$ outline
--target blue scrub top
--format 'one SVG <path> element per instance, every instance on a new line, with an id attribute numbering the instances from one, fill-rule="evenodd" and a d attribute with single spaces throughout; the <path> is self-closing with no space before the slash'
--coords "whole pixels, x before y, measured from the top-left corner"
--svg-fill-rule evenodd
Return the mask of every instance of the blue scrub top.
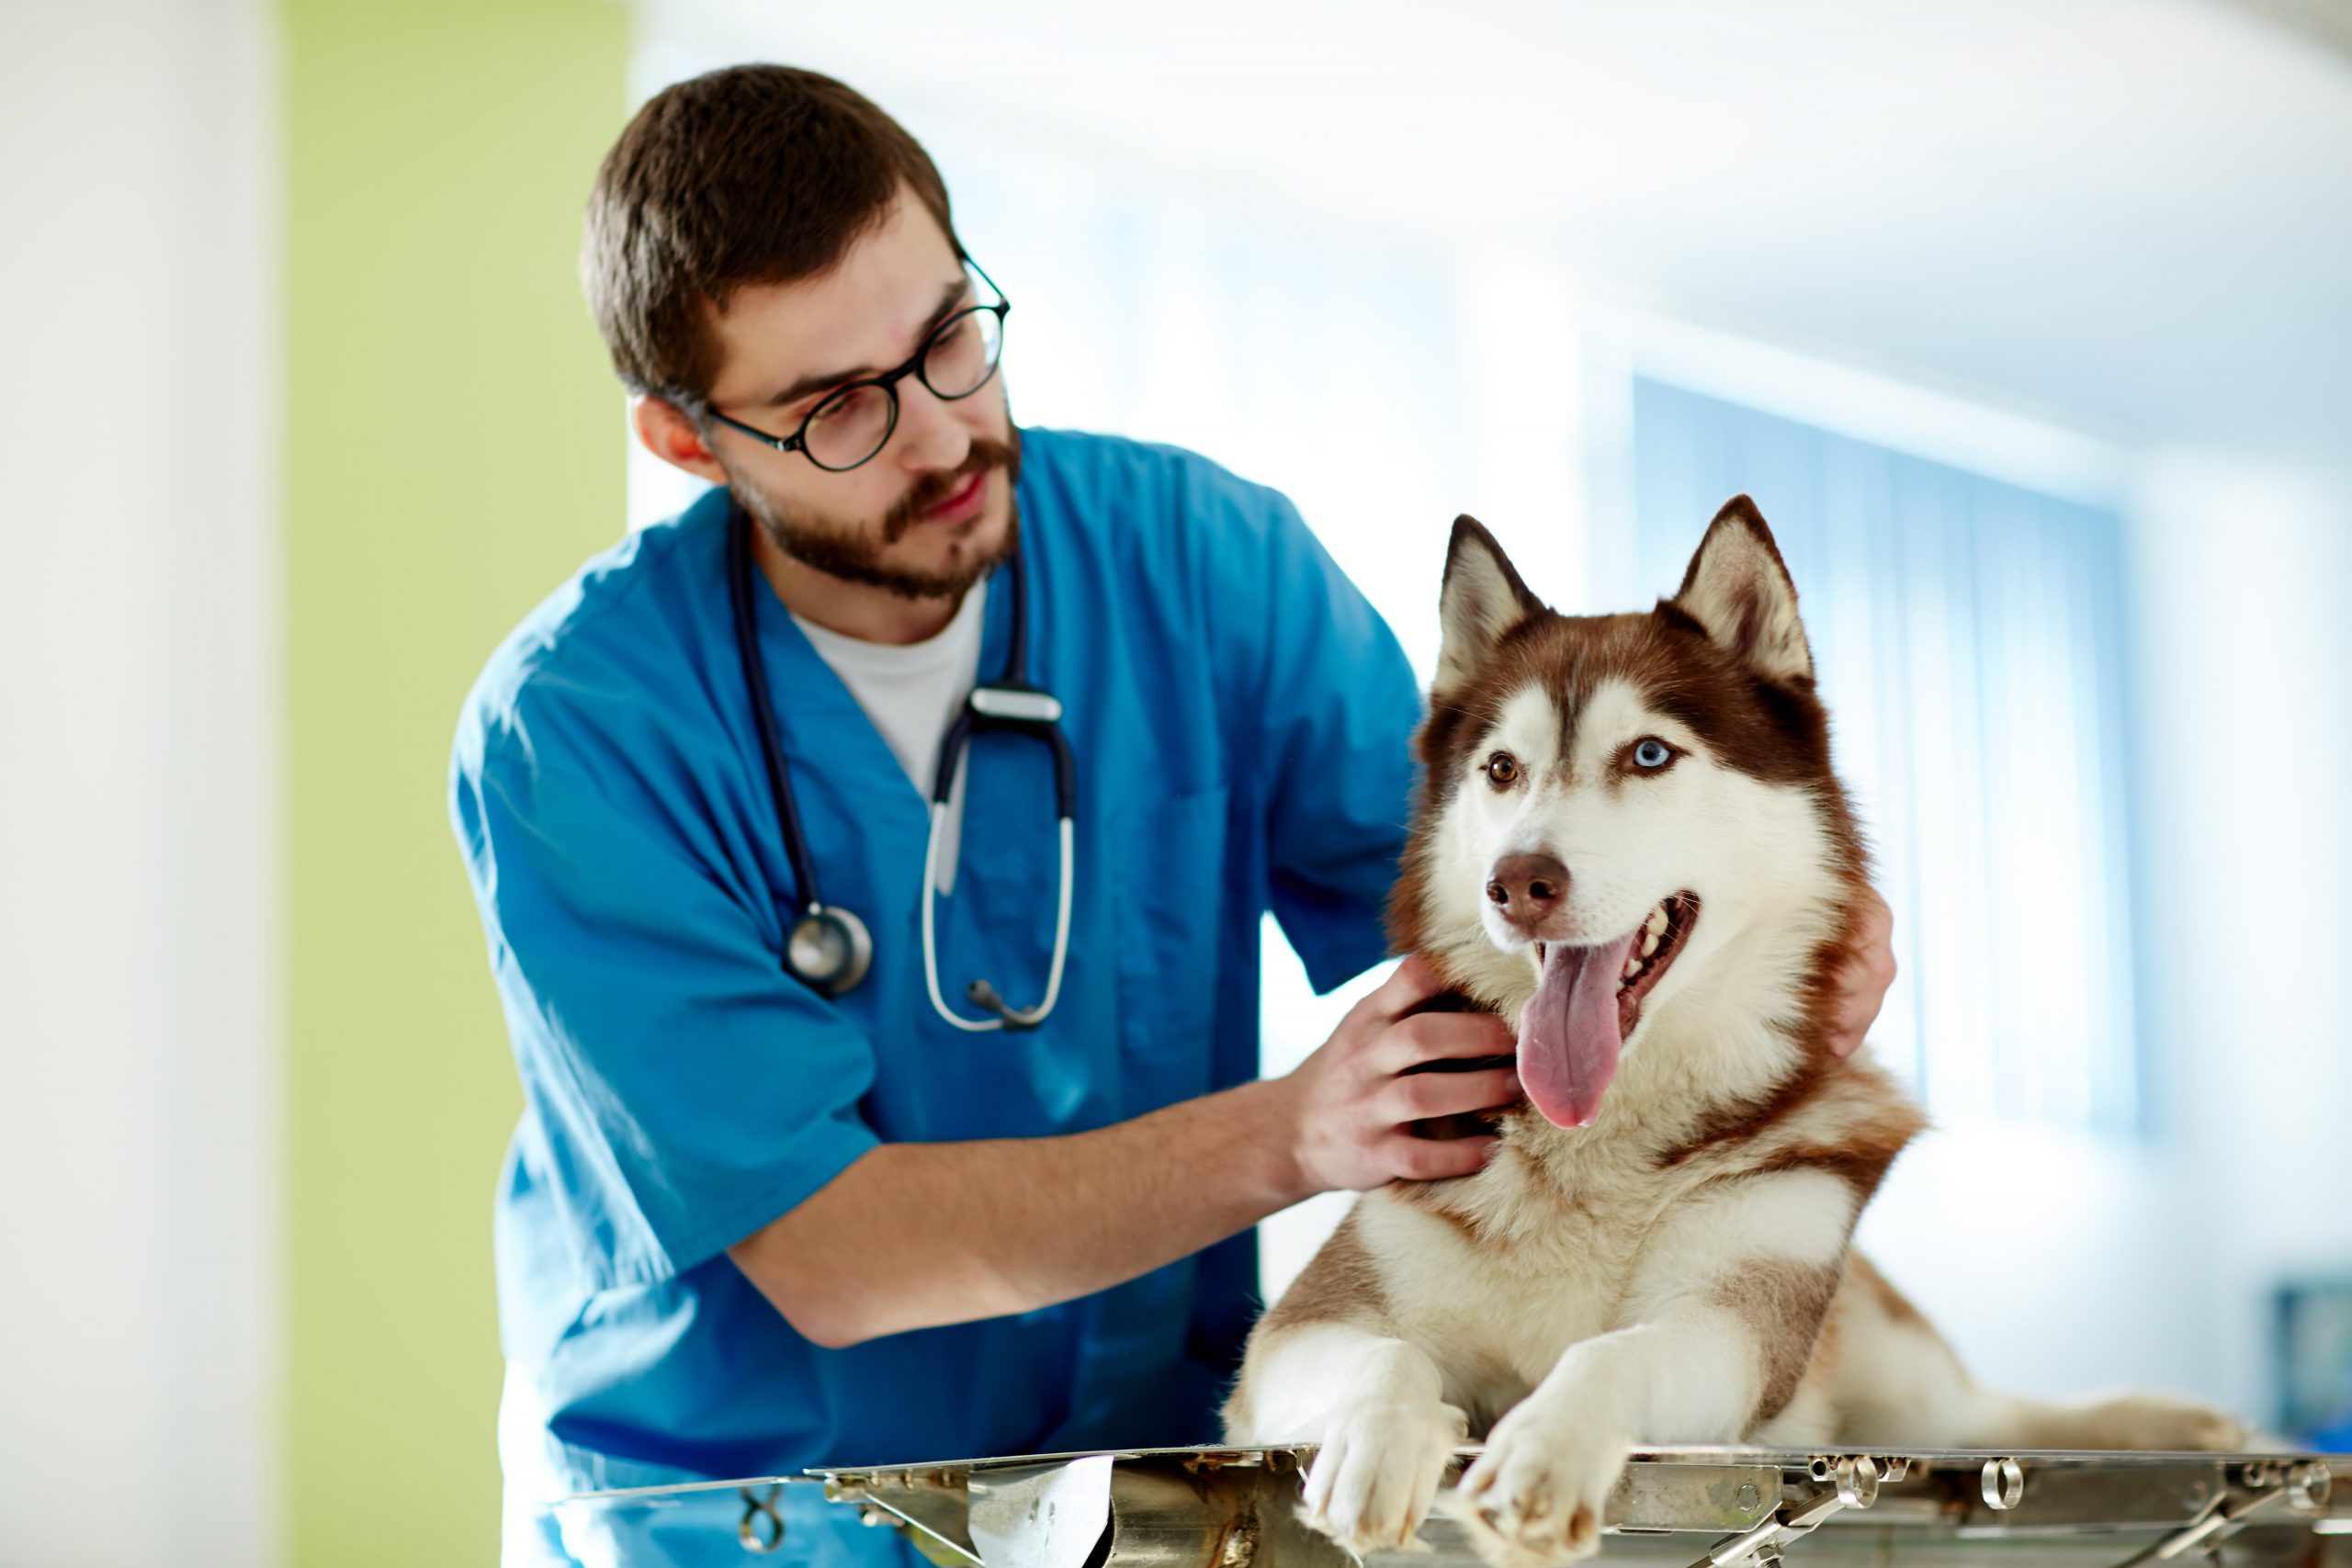
<path id="1" fill-rule="evenodd" d="M 501 645 L 466 704 L 453 756 L 453 817 L 481 912 L 526 1100 L 498 1190 L 495 1239 L 506 1387 L 500 1422 L 511 1512 L 576 1489 L 796 1472 L 801 1467 L 1215 1440 L 1215 1408 L 1255 1310 L 1256 1246 L 1248 1233 L 1103 1293 L 1039 1311 L 825 1349 L 801 1337 L 737 1270 L 723 1250 L 799 1203 L 878 1141 L 1043 1136 L 1101 1127 L 1257 1076 L 1260 915 L 1272 908 L 1319 989 L 1337 985 L 1383 956 L 1382 905 L 1403 842 L 1418 692 L 1393 635 L 1280 496 L 1175 448 L 1030 429 L 1017 492 L 1030 603 L 1030 676 L 1060 697 L 1078 770 L 1076 883 L 1068 971 L 1057 1010 L 1036 1032 L 965 1035 L 937 1019 L 926 999 L 918 926 L 927 807 L 861 708 L 763 586 L 756 613 L 792 781 L 826 897 L 864 916 L 876 949 L 865 983 L 830 1001 L 788 976 L 777 956 L 797 903 L 732 637 L 724 562 L 729 502 L 721 491 L 595 558 Z M 982 976 L 1020 1006 L 1043 992 L 1058 878 L 1050 756 L 1034 739 L 994 734 L 973 741 L 956 892 L 937 903 L 943 992 Z M 789 1557 L 846 1563 L 899 1559 L 893 1531 L 798 1530 Z M 1011 594 L 988 595 L 982 677 L 1002 669 Z"/>

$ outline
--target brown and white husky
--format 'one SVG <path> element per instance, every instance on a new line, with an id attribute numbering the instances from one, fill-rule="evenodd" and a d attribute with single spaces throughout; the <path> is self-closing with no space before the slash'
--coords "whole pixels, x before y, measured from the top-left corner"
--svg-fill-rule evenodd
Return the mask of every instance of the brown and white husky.
<path id="1" fill-rule="evenodd" d="M 1838 779 L 1795 591 L 1763 518 L 1743 495 L 1713 519 L 1677 594 L 1649 613 L 1567 618 L 1535 599 L 1488 532 L 1468 517 L 1455 524 L 1441 593 L 1442 652 L 1418 745 L 1424 783 L 1390 917 L 1396 951 L 1425 954 L 1462 994 L 1515 1021 L 1525 1105 L 1501 1115 L 1498 1152 L 1478 1175 L 1368 1192 L 1254 1334 L 1225 1418 L 1235 1443 L 1320 1445 L 1305 1482 L 1307 1519 L 1354 1551 L 1408 1544 L 1430 1509 L 1456 1444 L 1483 1433 L 1486 1447 L 1445 1501 L 1489 1561 L 1515 1568 L 1586 1556 L 1599 1546 L 1601 1508 L 1634 1443 L 1897 1444 L 1947 1448 L 2236 1448 L 2244 1434 L 2226 1416 L 2185 1401 L 2134 1395 L 2069 1408 L 1979 1389 L 1931 1326 L 1848 1245 L 1860 1209 L 1924 1119 L 1867 1051 L 1841 1059 L 1827 1045 L 1833 982 L 1865 895 L 1865 854 Z"/>

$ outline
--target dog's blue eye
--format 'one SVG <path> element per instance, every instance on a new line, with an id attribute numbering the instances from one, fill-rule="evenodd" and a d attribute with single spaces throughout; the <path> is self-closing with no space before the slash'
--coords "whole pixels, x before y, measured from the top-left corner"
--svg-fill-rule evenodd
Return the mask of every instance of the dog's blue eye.
<path id="1" fill-rule="evenodd" d="M 1663 742 L 1654 738 L 1641 739 L 1636 745 L 1633 755 L 1635 765 L 1645 770 L 1655 770 L 1666 766 L 1672 757 L 1671 750 Z"/>

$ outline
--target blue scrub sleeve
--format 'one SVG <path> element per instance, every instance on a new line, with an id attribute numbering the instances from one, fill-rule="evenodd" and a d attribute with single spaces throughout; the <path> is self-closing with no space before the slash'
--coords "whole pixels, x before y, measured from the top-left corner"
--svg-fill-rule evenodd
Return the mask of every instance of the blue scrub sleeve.
<path id="1" fill-rule="evenodd" d="M 609 1267 L 607 1284 L 654 1282 L 691 1269 L 796 1206 L 878 1141 L 855 1109 L 875 1077 L 874 1051 L 861 1030 L 780 968 L 776 947 L 740 889 L 646 807 L 624 809 L 587 774 L 547 764 L 514 749 L 458 771 L 453 806 L 526 1096 L 548 1140 L 560 1205 L 580 1232 L 581 1256 Z"/>
<path id="2" fill-rule="evenodd" d="M 1254 759 L 1266 827 L 1271 906 L 1317 990 L 1329 991 L 1379 961 L 1387 952 L 1383 911 L 1404 848 L 1413 777 L 1410 738 L 1421 714 L 1418 682 L 1392 631 L 1285 500 L 1269 492 L 1272 503 L 1249 551 L 1236 553 L 1216 601 L 1238 703 L 1227 707 L 1254 722 L 1236 755 Z"/>

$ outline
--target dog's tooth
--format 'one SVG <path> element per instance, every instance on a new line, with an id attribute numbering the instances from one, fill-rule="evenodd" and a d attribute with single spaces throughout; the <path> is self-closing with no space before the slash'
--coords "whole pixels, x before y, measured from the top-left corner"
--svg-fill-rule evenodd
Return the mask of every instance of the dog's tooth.
<path id="1" fill-rule="evenodd" d="M 1646 931 L 1653 936 L 1662 936 L 1668 924 L 1668 916 L 1665 907 L 1662 903 L 1651 911 L 1645 925 Z"/>
<path id="2" fill-rule="evenodd" d="M 1641 946 L 1641 957 L 1645 959 L 1655 954 L 1660 944 L 1660 939 L 1657 933 L 1645 931 Z"/>
<path id="3" fill-rule="evenodd" d="M 1631 980 L 1638 976 L 1642 968 L 1642 964 L 1639 959 L 1628 958 L 1622 976 L 1624 979 Z"/>

